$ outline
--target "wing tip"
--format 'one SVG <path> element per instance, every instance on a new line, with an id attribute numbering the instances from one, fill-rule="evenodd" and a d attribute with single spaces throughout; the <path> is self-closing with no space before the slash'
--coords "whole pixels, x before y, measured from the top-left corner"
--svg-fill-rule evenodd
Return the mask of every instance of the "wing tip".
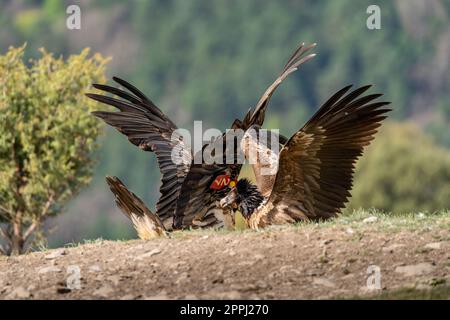
<path id="1" fill-rule="evenodd" d="M 114 76 L 112 77 L 113 81 L 114 81 L 118 83 L 125 81 L 124 80 L 117 76 Z"/>
<path id="2" fill-rule="evenodd" d="M 94 111 L 90 112 L 91 114 L 92 115 L 99 118 L 104 120 L 106 116 L 105 113 L 106 112 L 100 111 Z"/>

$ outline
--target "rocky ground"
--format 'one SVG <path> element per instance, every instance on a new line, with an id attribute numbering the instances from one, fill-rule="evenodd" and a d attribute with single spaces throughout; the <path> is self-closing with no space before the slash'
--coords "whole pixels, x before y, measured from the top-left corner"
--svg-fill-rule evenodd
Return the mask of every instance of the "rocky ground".
<path id="1" fill-rule="evenodd" d="M 413 215 L 390 217 L 380 214 L 360 212 L 351 216 L 345 216 L 331 222 L 269 228 L 261 231 L 187 231 L 174 234 L 168 239 L 161 238 L 148 241 L 95 241 L 75 246 L 32 253 L 17 257 L 0 257 L 0 299 L 217 299 L 316 299 L 366 297 L 396 298 L 401 297 L 413 298 L 425 296 L 450 298 L 450 212 L 433 215 Z M 396 296 L 394 292 L 409 292 L 403 296 Z M 439 291 L 438 296 L 432 296 L 435 290 Z"/>

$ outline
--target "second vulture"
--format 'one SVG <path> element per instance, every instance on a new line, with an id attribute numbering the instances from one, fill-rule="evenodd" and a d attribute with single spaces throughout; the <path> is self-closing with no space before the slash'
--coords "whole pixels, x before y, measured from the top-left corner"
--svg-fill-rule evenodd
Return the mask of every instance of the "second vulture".
<path id="1" fill-rule="evenodd" d="M 384 108 L 390 102 L 374 102 L 381 94 L 363 95 L 371 86 L 365 86 L 347 93 L 352 86 L 347 86 L 335 94 L 326 102 L 319 109 L 308 122 L 289 139 L 277 155 L 258 141 L 259 126 L 255 125 L 244 135 L 241 144 L 245 154 L 249 155 L 255 152 L 263 155 L 267 161 L 265 169 L 274 169 L 271 174 L 263 175 L 261 162 L 254 164 L 253 169 L 257 180 L 265 180 L 264 189 L 259 189 L 246 179 L 239 180 L 234 188 L 219 202 L 222 207 L 241 211 L 249 227 L 255 229 L 274 224 L 292 223 L 307 220 L 323 220 L 336 216 L 344 206 L 350 196 L 356 160 L 362 155 L 364 147 L 368 146 L 390 109 Z"/>

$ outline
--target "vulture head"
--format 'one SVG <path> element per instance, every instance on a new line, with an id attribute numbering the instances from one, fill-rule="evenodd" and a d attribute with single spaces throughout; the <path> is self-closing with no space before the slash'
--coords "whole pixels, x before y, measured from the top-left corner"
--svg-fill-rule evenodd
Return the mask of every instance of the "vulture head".
<path id="1" fill-rule="evenodd" d="M 255 185 L 254 185 L 247 179 L 240 179 L 237 183 L 224 198 L 221 199 L 220 203 L 220 207 L 225 208 L 231 208 L 234 210 L 239 210 L 246 219 L 249 219 L 253 212 L 260 206 L 264 199 L 264 198 Z"/>

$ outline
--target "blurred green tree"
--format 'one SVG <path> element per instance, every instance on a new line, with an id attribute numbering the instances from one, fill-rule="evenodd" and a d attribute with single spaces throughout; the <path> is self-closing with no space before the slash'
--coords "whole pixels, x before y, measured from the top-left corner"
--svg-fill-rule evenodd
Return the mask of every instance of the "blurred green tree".
<path id="1" fill-rule="evenodd" d="M 433 212 L 446 208 L 450 208 L 450 151 L 434 144 L 430 137 L 425 134 L 415 125 L 408 123 L 404 124 L 388 123 L 377 136 L 373 144 L 368 148 L 363 157 L 358 163 L 355 178 L 355 185 L 352 198 L 349 205 L 350 209 L 373 207 L 395 213 L 415 212 L 422 211 Z"/>
<path id="2" fill-rule="evenodd" d="M 25 47 L 11 48 L 0 58 L 0 231 L 5 243 L 0 249 L 4 254 L 22 254 L 45 219 L 60 212 L 63 204 L 91 179 L 93 162 L 92 153 L 96 146 L 96 139 L 100 132 L 100 122 L 90 115 L 95 103 L 84 97 L 84 93 L 93 82 L 105 82 L 104 67 L 107 60 L 97 53 L 89 58 L 89 50 L 85 49 L 78 55 L 72 55 L 65 61 L 61 58 L 56 58 L 42 49 L 40 59 L 30 60 L 29 64 L 24 63 L 23 58 Z"/>

